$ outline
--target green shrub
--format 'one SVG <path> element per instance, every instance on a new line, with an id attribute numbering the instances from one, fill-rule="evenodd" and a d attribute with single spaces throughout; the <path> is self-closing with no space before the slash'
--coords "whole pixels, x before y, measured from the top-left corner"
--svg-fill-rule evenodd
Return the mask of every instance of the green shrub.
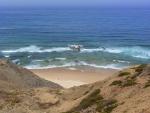
<path id="1" fill-rule="evenodd" d="M 135 82 L 135 79 L 128 79 L 124 81 L 122 85 L 122 87 L 126 87 L 136 85 L 134 84 L 138 84 Z"/>
<path id="2" fill-rule="evenodd" d="M 121 86 L 122 82 L 121 80 L 115 80 L 117 81 L 113 81 L 110 85 L 116 85 Z"/>
<path id="3" fill-rule="evenodd" d="M 90 97 L 98 95 L 100 93 L 100 89 L 97 89 L 93 91 L 88 97 Z"/>
<path id="4" fill-rule="evenodd" d="M 21 102 L 21 101 L 18 97 L 12 96 L 13 97 L 8 97 L 5 101 L 11 105 L 14 106 L 16 104 Z"/>
<path id="5" fill-rule="evenodd" d="M 101 113 L 111 113 L 113 109 L 117 107 L 118 106 L 117 101 L 118 100 L 111 99 L 109 100 L 103 100 L 98 103 L 97 106 L 96 110 Z"/>
<path id="6" fill-rule="evenodd" d="M 143 64 L 139 65 L 139 66 L 135 68 L 135 72 L 141 73 L 147 65 L 148 64 Z"/>
<path id="7" fill-rule="evenodd" d="M 148 80 L 145 85 L 144 88 L 150 87 L 150 80 Z"/>
<path id="8" fill-rule="evenodd" d="M 127 78 L 127 79 L 123 81 L 119 80 L 114 81 L 109 85 L 112 86 L 110 85 L 115 85 L 123 87 L 133 86 L 133 85 L 137 84 L 135 81 L 135 79 Z"/>
<path id="9" fill-rule="evenodd" d="M 101 89 L 97 89 L 92 92 L 92 93 L 82 100 L 78 106 L 67 112 L 65 113 L 75 113 L 83 109 L 85 109 L 93 105 L 99 101 L 103 99 L 103 98 L 100 94 L 99 96 L 100 90 Z"/>
<path id="10" fill-rule="evenodd" d="M 120 77 L 132 74 L 129 72 L 120 72 L 118 76 Z"/>
<path id="11" fill-rule="evenodd" d="M 51 107 L 51 106 L 55 104 L 49 103 L 42 103 L 38 102 L 38 106 L 42 109 L 47 109 Z"/>
<path id="12" fill-rule="evenodd" d="M 89 91 L 87 91 L 82 95 L 85 95 L 89 93 Z"/>
<path id="13" fill-rule="evenodd" d="M 75 111 L 73 112 L 71 111 L 67 112 L 62 112 L 65 113 L 79 113 L 81 112 Z"/>
<path id="14" fill-rule="evenodd" d="M 0 95 L 5 101 L 7 103 L 13 106 L 14 105 L 21 102 L 21 97 L 20 99 L 18 95 L 20 94 L 16 91 L 0 91 Z"/>
<path id="15" fill-rule="evenodd" d="M 79 107 L 76 108 L 80 110 L 83 109 L 85 109 L 90 106 L 91 106 L 95 103 L 97 103 L 95 102 L 104 98 L 100 95 L 99 96 L 100 91 L 101 90 L 97 89 L 93 92 L 86 98 L 81 101 Z"/>
<path id="16" fill-rule="evenodd" d="M 4 109 L 3 108 L 3 105 L 0 105 L 0 110 Z"/>
<path id="17" fill-rule="evenodd" d="M 91 94 L 81 101 L 79 105 L 71 110 L 67 112 L 63 112 L 66 113 L 80 113 L 80 111 L 85 109 L 93 105 L 96 105 L 96 111 L 100 112 L 101 113 L 111 113 L 113 109 L 117 107 L 118 106 L 117 101 L 118 100 L 112 99 L 104 100 L 104 99 L 100 94 L 99 96 L 100 91 L 101 90 L 97 89 L 96 90 L 91 93 Z"/>
<path id="18" fill-rule="evenodd" d="M 132 79 L 137 79 L 135 78 L 139 76 L 139 73 L 136 73 L 134 74 L 128 78 Z"/>

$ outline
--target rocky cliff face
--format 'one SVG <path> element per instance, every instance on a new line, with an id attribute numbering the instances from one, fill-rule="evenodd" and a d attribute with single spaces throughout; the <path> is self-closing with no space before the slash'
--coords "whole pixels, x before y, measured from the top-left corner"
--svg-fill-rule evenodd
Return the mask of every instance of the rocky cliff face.
<path id="1" fill-rule="evenodd" d="M 58 85 L 51 82 L 46 81 L 37 77 L 32 73 L 25 69 L 20 68 L 13 64 L 5 61 L 0 61 L 0 113 L 150 113 L 150 65 L 141 65 L 122 70 L 117 73 L 113 76 L 103 81 L 97 82 L 92 84 L 75 87 L 68 89 L 63 89 Z M 22 82 L 25 85 L 21 85 Z"/>

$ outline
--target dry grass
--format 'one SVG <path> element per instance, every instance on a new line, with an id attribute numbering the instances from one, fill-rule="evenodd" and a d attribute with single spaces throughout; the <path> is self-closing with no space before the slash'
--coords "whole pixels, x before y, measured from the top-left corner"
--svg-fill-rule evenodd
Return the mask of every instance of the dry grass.
<path id="1" fill-rule="evenodd" d="M 10 98 L 6 99 L 6 102 L 13 106 L 21 102 L 21 98 L 20 100 L 18 97 L 12 96 L 14 97 L 8 97 Z"/>
<path id="2" fill-rule="evenodd" d="M 100 90 L 101 89 L 97 89 L 92 92 L 92 93 L 82 100 L 78 106 L 67 112 L 65 113 L 77 113 L 81 110 L 85 109 L 93 105 L 99 101 L 103 99 L 103 98 L 100 94 L 99 96 Z"/>
<path id="3" fill-rule="evenodd" d="M 101 92 L 99 91 L 101 90 L 97 89 L 96 90 L 91 93 L 91 94 L 81 101 L 79 105 L 71 110 L 67 112 L 64 113 L 80 113 L 80 111 L 92 106 L 92 105 L 96 105 L 95 111 L 96 110 L 97 112 L 104 113 L 111 113 L 113 109 L 117 107 L 118 106 L 117 101 L 118 100 L 113 99 L 109 99 L 105 100 L 99 93 Z"/>
<path id="4" fill-rule="evenodd" d="M 16 104 L 21 102 L 21 100 L 18 95 L 19 95 L 18 91 L 12 91 L 14 92 L 8 91 L 0 91 L 0 97 L 4 99 L 6 103 L 12 105 L 12 106 Z"/>

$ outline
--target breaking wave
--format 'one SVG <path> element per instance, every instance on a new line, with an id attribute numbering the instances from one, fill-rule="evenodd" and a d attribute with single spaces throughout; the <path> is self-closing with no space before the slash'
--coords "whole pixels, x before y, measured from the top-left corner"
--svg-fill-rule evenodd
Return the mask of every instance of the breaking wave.
<path id="1" fill-rule="evenodd" d="M 131 47 L 109 47 L 103 48 L 105 47 L 93 48 L 85 48 L 81 49 L 81 52 L 79 53 L 86 53 L 99 52 L 103 52 L 115 54 L 120 54 L 129 56 L 139 58 L 146 59 L 150 59 L 150 49 L 148 48 L 146 48 L 138 46 L 135 46 Z M 68 47 L 59 47 L 45 48 L 47 49 L 33 45 L 31 45 L 31 46 L 19 48 L 19 49 L 6 50 L 2 50 L 1 52 L 8 55 L 8 54 L 20 52 L 27 52 L 32 53 L 37 52 L 35 53 L 51 52 L 61 52 L 70 51 L 72 50 Z"/>
<path id="2" fill-rule="evenodd" d="M 28 52 L 32 53 L 37 52 L 37 53 L 48 52 L 59 52 L 68 51 L 71 49 L 68 47 L 59 47 L 47 49 L 43 49 L 42 47 L 34 46 L 36 45 L 32 45 L 30 46 L 21 48 L 12 50 L 3 50 L 2 53 L 11 53 L 24 52 Z"/>
<path id="3" fill-rule="evenodd" d="M 150 49 L 137 46 L 133 46 L 135 47 L 123 47 L 113 48 L 109 48 L 103 51 L 105 51 L 111 53 L 118 53 L 130 56 L 138 58 L 149 59 L 150 59 Z"/>
<path id="4" fill-rule="evenodd" d="M 53 65 L 43 66 L 39 64 L 32 64 L 25 66 L 24 67 L 28 69 L 43 69 L 52 68 L 65 67 L 69 67 L 67 68 L 73 67 L 84 66 L 96 68 L 100 68 L 111 69 L 120 69 L 125 67 L 120 65 L 122 64 L 114 64 L 100 65 L 92 64 L 82 61 L 78 61 L 80 62 L 75 63 L 77 62 L 72 62 L 66 63 L 62 65 Z"/>
<path id="5" fill-rule="evenodd" d="M 83 52 L 101 52 L 99 51 L 105 52 L 117 54 L 121 54 L 130 56 L 138 58 L 149 59 L 150 59 L 150 49 L 137 46 L 133 46 L 135 47 L 116 47 L 106 48 L 102 48 L 88 49 L 83 49 L 82 53 Z"/>

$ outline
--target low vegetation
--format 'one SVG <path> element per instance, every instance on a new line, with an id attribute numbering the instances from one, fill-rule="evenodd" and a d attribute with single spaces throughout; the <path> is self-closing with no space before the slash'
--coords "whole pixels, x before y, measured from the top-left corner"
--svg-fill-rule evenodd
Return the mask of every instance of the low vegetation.
<path id="1" fill-rule="evenodd" d="M 118 76 L 120 77 L 130 75 L 132 73 L 128 72 L 120 72 Z"/>
<path id="2" fill-rule="evenodd" d="M 82 95 L 85 95 L 89 93 L 89 91 L 87 91 Z"/>
<path id="3" fill-rule="evenodd" d="M 88 96 L 80 102 L 79 106 L 78 106 L 67 112 L 64 113 L 79 113 L 79 111 L 80 111 L 92 106 L 92 105 L 96 105 L 96 111 L 100 112 L 101 113 L 111 113 L 113 109 L 117 107 L 118 106 L 117 101 L 118 100 L 110 99 L 105 100 L 100 94 L 99 95 L 100 91 L 101 90 L 97 89 L 94 91 Z"/>
<path id="4" fill-rule="evenodd" d="M 8 97 L 10 98 L 6 99 L 6 102 L 13 106 L 16 104 L 21 102 L 21 99 L 17 98 L 19 97 L 14 96 L 12 97 Z"/>
<path id="5" fill-rule="evenodd" d="M 5 105 L 0 105 L 0 110 L 2 110 L 4 106 Z"/>
<path id="6" fill-rule="evenodd" d="M 122 81 L 120 80 L 116 80 L 114 81 L 109 85 L 113 86 L 111 85 L 116 85 L 121 86 L 122 85 Z"/>
<path id="7" fill-rule="evenodd" d="M 114 81 L 109 85 L 111 86 L 116 85 L 121 87 L 125 87 L 132 86 L 136 84 L 137 84 L 136 81 L 136 79 L 129 78 L 125 78 L 127 79 L 120 81 L 122 80 L 118 80 Z"/>
<path id="8" fill-rule="evenodd" d="M 135 82 L 135 79 L 128 79 L 124 81 L 122 85 L 122 87 L 126 87 L 136 85 L 134 84 L 138 84 Z"/>
<path id="9" fill-rule="evenodd" d="M 2 98 L 6 101 L 4 102 L 12 106 L 14 106 L 16 104 L 21 102 L 21 100 L 18 95 L 20 94 L 16 91 L 10 92 L 12 91 L 0 91 L 0 98 Z"/>
<path id="10" fill-rule="evenodd" d="M 82 100 L 78 106 L 67 112 L 65 113 L 76 113 L 81 110 L 85 109 L 91 106 L 97 102 L 103 99 L 103 98 L 100 94 L 99 96 L 100 90 L 101 89 L 97 89 L 92 92 L 92 93 Z"/>
<path id="11" fill-rule="evenodd" d="M 41 103 L 39 102 L 38 104 L 39 108 L 43 109 L 47 109 L 53 105 L 52 103 Z"/>
<path id="12" fill-rule="evenodd" d="M 127 79 L 136 79 L 139 75 L 139 73 L 135 73 L 132 75 L 127 77 Z"/>
<path id="13" fill-rule="evenodd" d="M 139 65 L 139 66 L 135 68 L 135 72 L 138 72 L 140 74 L 144 69 L 147 65 L 148 64 L 143 64 Z"/>
<path id="14" fill-rule="evenodd" d="M 150 87 L 150 80 L 148 80 L 145 85 L 144 88 Z"/>
<path id="15" fill-rule="evenodd" d="M 80 109 L 85 109 L 90 106 L 92 105 L 97 101 L 103 99 L 103 98 L 100 94 L 99 96 L 100 90 L 98 89 L 96 90 L 92 93 L 86 98 L 81 101 L 80 105 L 81 106 L 77 108 Z"/>
<path id="16" fill-rule="evenodd" d="M 91 106 L 97 101 L 103 99 L 103 98 L 100 94 L 99 96 L 100 90 L 101 89 L 96 89 L 96 90 L 91 93 L 91 94 L 81 101 L 79 106 L 75 108 L 77 111 L 82 109 L 86 109 L 87 107 Z"/>
<path id="17" fill-rule="evenodd" d="M 117 107 L 118 106 L 117 102 L 118 101 L 114 99 L 111 99 L 107 100 L 103 100 L 98 102 L 96 110 L 101 113 L 111 113 L 113 109 Z"/>

